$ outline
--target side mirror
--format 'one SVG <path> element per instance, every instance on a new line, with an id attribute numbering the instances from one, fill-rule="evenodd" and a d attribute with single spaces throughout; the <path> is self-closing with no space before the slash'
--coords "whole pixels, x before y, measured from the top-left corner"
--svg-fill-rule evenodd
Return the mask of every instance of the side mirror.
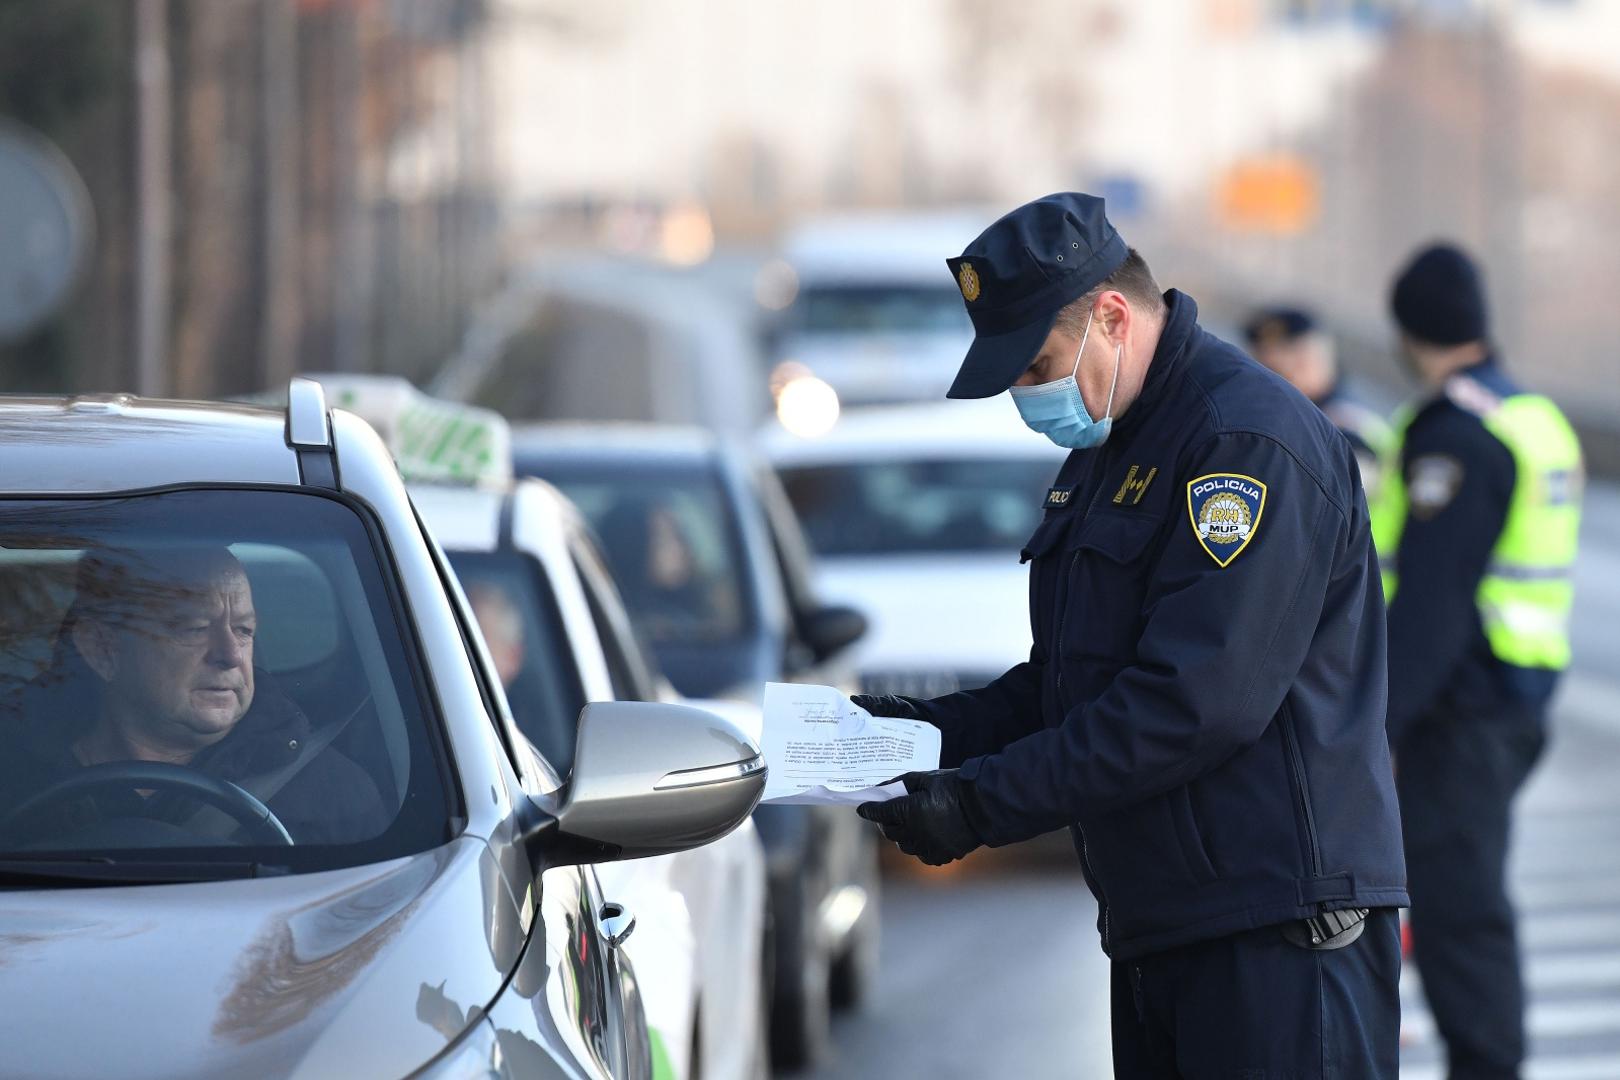
<path id="1" fill-rule="evenodd" d="M 862 637 L 870 625 L 865 614 L 855 608 L 844 606 L 823 606 L 814 610 L 805 618 L 802 631 L 806 643 L 819 661 L 826 660 Z"/>
<path id="2" fill-rule="evenodd" d="M 684 705 L 637 702 L 601 702 L 587 705 L 580 715 L 573 770 L 564 789 L 541 804 L 551 818 L 538 838 L 548 862 L 596 862 L 664 854 L 698 847 L 726 835 L 750 815 L 763 793 L 767 768 L 758 744 L 734 725 L 716 714 Z"/>

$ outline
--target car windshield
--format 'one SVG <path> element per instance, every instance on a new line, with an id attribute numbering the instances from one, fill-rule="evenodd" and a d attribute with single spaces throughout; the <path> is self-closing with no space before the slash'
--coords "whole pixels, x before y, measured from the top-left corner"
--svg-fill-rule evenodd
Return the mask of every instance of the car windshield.
<path id="1" fill-rule="evenodd" d="M 964 309 L 960 293 L 949 287 L 888 285 L 875 283 L 806 286 L 793 307 L 790 319 L 796 331 L 814 334 L 858 333 L 863 334 L 971 334 L 972 328 Z"/>
<path id="2" fill-rule="evenodd" d="M 451 551 L 447 554 L 468 599 L 520 729 L 561 776 L 567 774 L 572 764 L 578 714 L 584 703 L 584 694 L 551 587 L 536 559 L 514 551 L 474 553 Z"/>
<path id="3" fill-rule="evenodd" d="M 639 462 L 619 468 L 545 465 L 531 472 L 553 482 L 578 505 L 601 541 L 601 547 L 638 632 L 654 647 L 668 643 L 711 643 L 733 641 L 748 634 L 745 574 L 733 516 L 718 475 L 706 466 L 683 467 Z"/>
<path id="4" fill-rule="evenodd" d="M 265 490 L 192 490 L 117 498 L 0 500 L 0 861 L 47 858 L 122 866 L 147 864 L 242 866 L 276 872 L 324 869 L 397 857 L 445 842 L 451 817 L 436 729 L 410 674 L 408 651 L 373 540 L 360 516 L 344 502 L 316 495 Z"/>
<path id="5" fill-rule="evenodd" d="M 1016 551 L 1037 525 L 1042 513 L 1042 495 L 1056 471 L 1052 459 L 1011 459 L 883 461 L 784 467 L 778 472 L 815 552 L 828 557 Z"/>

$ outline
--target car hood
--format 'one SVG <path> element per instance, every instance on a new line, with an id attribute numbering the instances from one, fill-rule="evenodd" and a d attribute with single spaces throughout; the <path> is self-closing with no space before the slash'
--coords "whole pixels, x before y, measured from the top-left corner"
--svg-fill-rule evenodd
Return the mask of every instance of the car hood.
<path id="1" fill-rule="evenodd" d="M 1028 658 L 1031 638 L 1027 607 L 1028 581 L 1015 553 L 999 553 L 933 556 L 908 555 L 870 558 L 822 558 L 818 566 L 817 593 L 826 602 L 852 605 L 868 614 L 869 630 L 852 648 L 853 663 L 860 672 L 947 671 L 995 675 Z"/>
<path id="2" fill-rule="evenodd" d="M 45 1077 L 400 1076 L 422 1067 L 491 1003 L 519 953 L 522 935 L 511 932 L 518 913 L 486 843 L 466 836 L 443 848 L 389 863 L 315 874 L 194 884 L 0 892 L 0 1037 L 7 1074 Z"/>

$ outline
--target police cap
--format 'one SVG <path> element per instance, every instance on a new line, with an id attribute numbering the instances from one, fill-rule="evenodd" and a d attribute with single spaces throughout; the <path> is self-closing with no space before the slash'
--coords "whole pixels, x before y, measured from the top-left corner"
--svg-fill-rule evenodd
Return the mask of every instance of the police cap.
<path id="1" fill-rule="evenodd" d="M 976 335 L 947 396 L 953 398 L 987 398 L 1007 390 L 1031 365 L 1061 309 L 1109 277 L 1125 262 L 1129 248 L 1105 216 L 1103 199 L 1080 193 L 1056 193 L 1021 206 L 996 221 L 968 246 L 960 257 L 946 260 L 962 294 Z"/>
<path id="2" fill-rule="evenodd" d="M 1244 334 L 1251 348 L 1267 345 L 1290 342 L 1315 331 L 1317 327 L 1314 317 L 1304 309 L 1286 306 L 1271 306 L 1255 312 L 1244 325 Z"/>

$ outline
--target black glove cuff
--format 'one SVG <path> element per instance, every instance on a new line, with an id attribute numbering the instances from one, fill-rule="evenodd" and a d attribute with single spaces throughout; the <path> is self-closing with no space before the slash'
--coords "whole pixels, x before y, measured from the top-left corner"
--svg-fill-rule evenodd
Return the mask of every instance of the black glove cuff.
<path id="1" fill-rule="evenodd" d="M 989 834 L 989 823 L 974 782 L 957 774 L 955 778 L 958 788 L 958 802 L 965 822 L 983 845 L 989 842 L 985 839 Z"/>

